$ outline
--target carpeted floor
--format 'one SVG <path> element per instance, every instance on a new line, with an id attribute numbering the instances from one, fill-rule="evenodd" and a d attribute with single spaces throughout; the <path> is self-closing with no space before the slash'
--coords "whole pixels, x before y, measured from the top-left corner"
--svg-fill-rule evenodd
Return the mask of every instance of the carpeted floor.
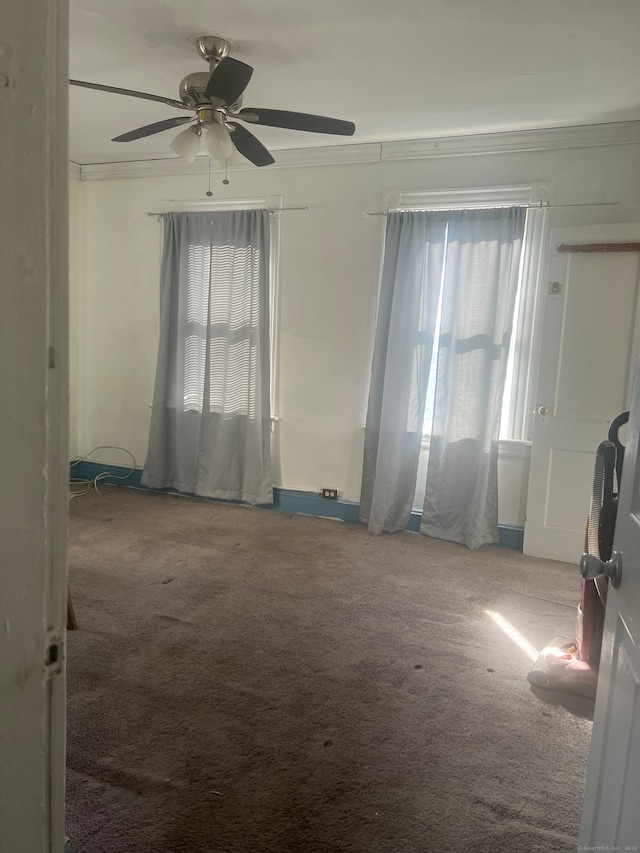
<path id="1" fill-rule="evenodd" d="M 416 853 L 455 851 L 474 853 L 561 853 L 575 850 L 594 705 L 589 699 L 534 691 L 525 680 L 531 660 L 484 612 L 497 611 L 539 650 L 553 635 L 573 635 L 579 587 L 577 567 L 528 558 L 508 549 L 486 547 L 476 552 L 409 533 L 374 538 L 362 526 L 130 490 L 119 490 L 100 498 L 94 494 L 71 501 L 70 582 L 80 629 L 68 637 L 68 829 L 73 853 Z"/>

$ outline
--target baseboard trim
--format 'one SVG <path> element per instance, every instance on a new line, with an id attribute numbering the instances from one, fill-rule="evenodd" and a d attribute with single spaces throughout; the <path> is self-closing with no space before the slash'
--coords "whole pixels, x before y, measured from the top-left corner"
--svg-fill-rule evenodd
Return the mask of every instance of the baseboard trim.
<path id="1" fill-rule="evenodd" d="M 506 523 L 499 523 L 498 527 L 499 537 L 498 545 L 520 551 L 524 550 L 523 549 L 524 528 L 520 526 Z M 419 532 L 422 519 L 421 512 L 413 511 L 407 524 L 407 530 Z"/>
<path id="2" fill-rule="evenodd" d="M 517 525 L 505 523 L 501 523 L 498 528 L 499 532 L 499 545 L 503 547 L 511 548 L 523 552 L 524 527 Z"/>
<path id="3" fill-rule="evenodd" d="M 274 503 L 260 507 L 285 512 L 335 519 L 350 523 L 359 523 L 359 502 L 326 499 L 317 493 L 275 487 L 274 492 Z M 101 478 L 101 483 L 146 490 L 178 494 L 183 494 L 174 489 L 150 489 L 141 483 L 142 469 L 138 468 L 132 470 L 128 467 L 84 461 L 71 464 L 70 473 L 71 480 L 91 481 L 101 474 L 109 475 Z M 521 551 L 523 547 L 524 528 L 517 525 L 500 523 L 499 528 L 499 545 Z M 418 532 L 420 528 L 421 513 L 413 511 L 407 524 L 407 530 Z"/>

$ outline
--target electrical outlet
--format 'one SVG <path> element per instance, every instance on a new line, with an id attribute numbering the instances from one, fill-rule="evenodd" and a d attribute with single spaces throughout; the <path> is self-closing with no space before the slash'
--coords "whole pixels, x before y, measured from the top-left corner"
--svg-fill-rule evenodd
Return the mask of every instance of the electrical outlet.
<path id="1" fill-rule="evenodd" d="M 336 500 L 338 496 L 336 489 L 332 488 L 322 488 L 322 497 L 326 499 Z"/>

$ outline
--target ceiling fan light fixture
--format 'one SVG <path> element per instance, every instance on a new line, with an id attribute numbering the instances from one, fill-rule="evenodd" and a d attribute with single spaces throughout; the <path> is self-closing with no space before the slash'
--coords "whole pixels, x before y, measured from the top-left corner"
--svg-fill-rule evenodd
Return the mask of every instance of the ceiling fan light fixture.
<path id="1" fill-rule="evenodd" d="M 190 123 L 196 123 L 178 135 L 169 147 L 189 164 L 194 163 L 200 149 L 200 138 L 205 129 L 205 147 L 207 155 L 219 167 L 225 167 L 227 160 L 236 153 L 257 166 L 265 166 L 275 163 L 274 158 L 261 142 L 244 126 L 245 122 L 267 126 L 308 132 L 350 136 L 356 131 L 353 122 L 312 114 L 280 110 L 242 107 L 244 93 L 253 73 L 252 67 L 229 56 L 230 44 L 218 36 L 198 36 L 196 46 L 199 54 L 209 65 L 209 72 L 195 72 L 184 77 L 179 87 L 179 100 L 153 94 L 86 81 L 68 80 L 71 85 L 160 103 L 195 114 L 188 116 L 175 116 L 143 126 L 113 138 L 113 142 L 133 142 Z"/>
<path id="2" fill-rule="evenodd" d="M 205 148 L 210 158 L 214 161 L 219 163 L 223 163 L 230 157 L 234 150 L 234 146 L 229 133 L 225 127 L 219 122 L 215 122 L 208 128 L 205 140 Z"/>
<path id="3" fill-rule="evenodd" d="M 200 150 L 200 137 L 203 129 L 198 125 L 194 125 L 179 133 L 170 144 L 170 147 L 174 152 L 188 163 L 193 164 Z"/>

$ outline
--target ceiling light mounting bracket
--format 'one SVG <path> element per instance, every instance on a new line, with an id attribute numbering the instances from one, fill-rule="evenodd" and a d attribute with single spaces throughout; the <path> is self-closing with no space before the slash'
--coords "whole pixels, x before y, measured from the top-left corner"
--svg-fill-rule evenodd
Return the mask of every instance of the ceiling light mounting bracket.
<path id="1" fill-rule="evenodd" d="M 225 39 L 215 36 L 199 36 L 196 41 L 197 51 L 202 58 L 209 63 L 210 69 L 211 73 L 221 60 L 228 56 L 230 48 L 229 44 Z"/>

